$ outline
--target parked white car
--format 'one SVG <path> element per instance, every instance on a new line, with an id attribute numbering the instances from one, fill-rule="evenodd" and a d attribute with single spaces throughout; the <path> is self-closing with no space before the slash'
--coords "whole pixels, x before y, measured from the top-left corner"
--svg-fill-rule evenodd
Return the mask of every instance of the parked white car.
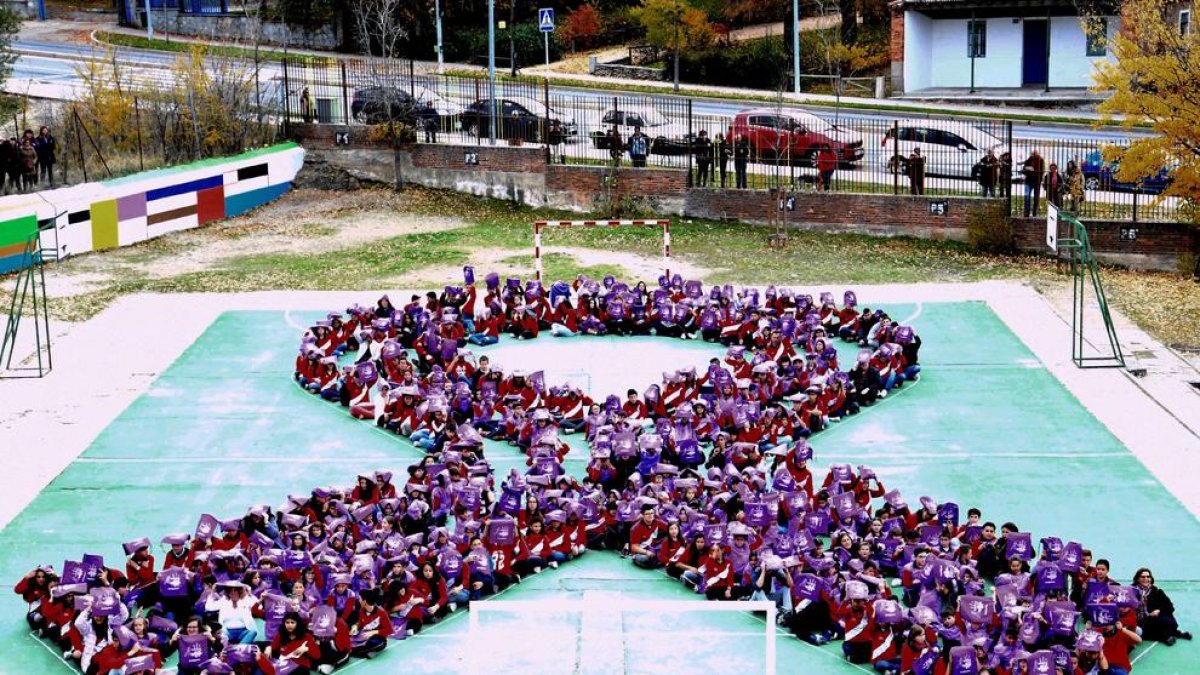
<path id="1" fill-rule="evenodd" d="M 685 124 L 674 122 L 653 108 L 629 106 L 604 111 L 596 123 L 590 127 L 588 134 L 596 148 L 605 150 L 608 146 L 608 132 L 615 126 L 623 140 L 627 140 L 639 127 L 650 140 L 650 154 L 669 155 L 686 154 L 689 150 L 692 138 Z"/>
<path id="2" fill-rule="evenodd" d="M 901 121 L 896 128 L 888 130 L 882 140 L 883 156 L 890 171 L 907 174 L 908 158 L 918 146 L 925 159 L 925 175 L 976 179 L 976 165 L 990 148 L 1002 161 L 1010 151 L 1007 145 L 999 138 L 966 122 L 923 120 Z"/>

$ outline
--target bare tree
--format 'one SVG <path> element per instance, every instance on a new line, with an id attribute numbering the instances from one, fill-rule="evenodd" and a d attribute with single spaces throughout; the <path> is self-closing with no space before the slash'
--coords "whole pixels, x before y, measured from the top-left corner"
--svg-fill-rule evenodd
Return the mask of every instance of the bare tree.
<path id="1" fill-rule="evenodd" d="M 352 11 L 355 35 L 362 51 L 368 56 L 375 55 L 372 47 L 378 45 L 379 51 L 378 56 L 388 59 L 395 58 L 399 51 L 400 44 L 408 35 L 408 29 L 398 21 L 398 16 L 403 0 L 358 0 Z"/>

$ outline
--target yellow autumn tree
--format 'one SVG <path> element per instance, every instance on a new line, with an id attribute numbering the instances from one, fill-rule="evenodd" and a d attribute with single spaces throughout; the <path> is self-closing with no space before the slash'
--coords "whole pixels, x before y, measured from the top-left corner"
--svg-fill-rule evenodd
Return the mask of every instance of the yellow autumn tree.
<path id="1" fill-rule="evenodd" d="M 1191 10 L 1189 17 L 1200 17 L 1200 2 L 1181 3 L 1162 0 L 1126 0 L 1122 6 L 1121 26 L 1109 44 L 1115 60 L 1101 63 L 1095 76 L 1095 89 L 1111 94 L 1099 107 L 1104 123 L 1119 122 L 1128 129 L 1148 125 L 1156 132 L 1152 137 L 1135 139 L 1124 152 L 1120 148 L 1106 149 L 1106 157 L 1120 161 L 1118 179 L 1135 182 L 1144 176 L 1153 176 L 1163 167 L 1170 168 L 1173 181 L 1166 194 L 1183 198 L 1187 206 L 1182 212 L 1193 222 L 1200 222 L 1197 206 L 1200 202 L 1200 29 L 1181 22 L 1181 11 Z"/>
<path id="2" fill-rule="evenodd" d="M 703 10 L 693 6 L 684 0 L 645 0 L 643 6 L 634 10 L 635 16 L 646 30 L 646 41 L 650 44 L 665 50 L 675 51 L 677 44 L 681 50 L 696 51 L 704 50 L 712 44 L 715 34 L 706 14 Z"/>

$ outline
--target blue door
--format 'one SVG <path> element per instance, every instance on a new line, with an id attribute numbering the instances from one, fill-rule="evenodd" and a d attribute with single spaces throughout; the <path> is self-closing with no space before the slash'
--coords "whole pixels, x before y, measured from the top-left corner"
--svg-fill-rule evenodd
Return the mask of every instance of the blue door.
<path id="1" fill-rule="evenodd" d="M 1024 20 L 1023 25 L 1024 30 L 1023 39 L 1022 85 L 1027 87 L 1034 86 L 1045 86 L 1048 82 L 1049 48 L 1047 25 L 1049 23 L 1045 20 Z"/>

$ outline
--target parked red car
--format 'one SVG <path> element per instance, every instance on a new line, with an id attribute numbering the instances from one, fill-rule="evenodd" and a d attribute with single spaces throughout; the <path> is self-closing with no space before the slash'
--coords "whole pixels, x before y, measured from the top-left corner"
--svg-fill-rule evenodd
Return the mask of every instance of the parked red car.
<path id="1" fill-rule="evenodd" d="M 860 161 L 864 155 L 862 134 L 840 128 L 808 112 L 786 109 L 756 108 L 739 112 L 734 119 L 732 131 L 735 137 L 742 135 L 748 138 L 753 158 L 761 160 L 775 160 L 806 164 L 815 166 L 818 153 L 822 145 L 828 145 L 836 154 L 840 163 L 847 164 Z"/>

